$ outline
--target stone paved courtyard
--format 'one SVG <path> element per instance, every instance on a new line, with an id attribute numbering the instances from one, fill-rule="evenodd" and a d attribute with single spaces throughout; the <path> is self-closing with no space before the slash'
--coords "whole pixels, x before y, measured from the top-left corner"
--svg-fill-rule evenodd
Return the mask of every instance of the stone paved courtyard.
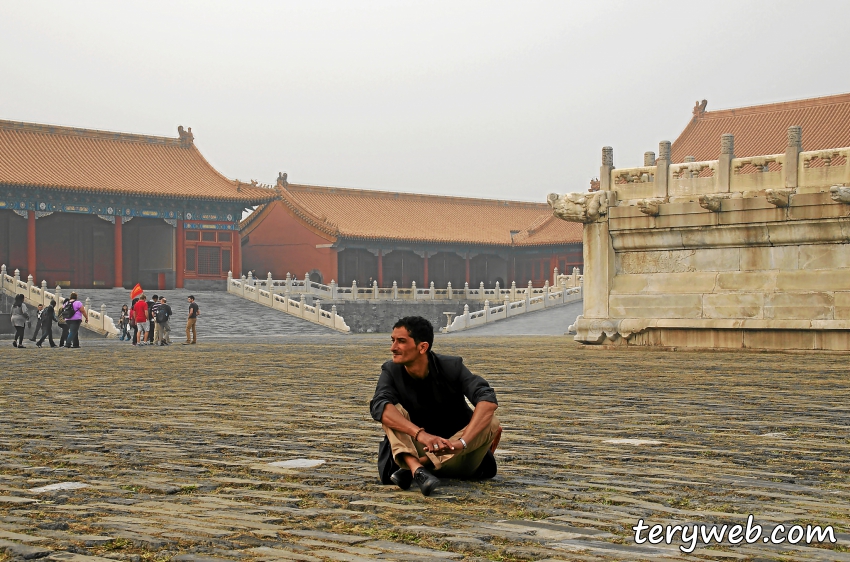
<path id="1" fill-rule="evenodd" d="M 388 336 L 279 339 L 271 343 L 208 343 L 190 347 L 132 349 L 109 341 L 93 341 L 80 350 L 16 350 L 4 344 L 0 356 L 0 560 L 46 558 L 71 562 L 96 562 L 103 559 L 201 562 L 219 560 L 656 560 L 849 560 L 850 490 L 850 413 L 846 356 L 771 354 L 585 350 L 563 337 L 511 338 L 438 338 L 436 351 L 463 355 L 473 371 L 490 379 L 501 400 L 500 416 L 506 431 L 499 453 L 499 476 L 485 483 L 451 482 L 431 498 L 378 485 L 374 463 L 381 430 L 369 417 L 367 407 L 381 362 L 388 358 Z M 630 528 L 642 517 L 648 523 L 743 522 L 749 513 L 767 529 L 778 523 L 835 525 L 839 544 L 704 546 L 687 556 L 674 545 L 635 545 Z M 325 462 L 312 468 L 292 466 L 298 458 Z M 88 485 L 77 489 L 49 489 L 68 482 Z"/>

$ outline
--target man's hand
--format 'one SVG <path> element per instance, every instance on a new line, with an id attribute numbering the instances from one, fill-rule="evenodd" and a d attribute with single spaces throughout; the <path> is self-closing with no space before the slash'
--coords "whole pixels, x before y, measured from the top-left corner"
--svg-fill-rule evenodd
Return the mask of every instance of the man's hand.
<path id="1" fill-rule="evenodd" d="M 463 445 L 457 440 L 451 440 L 430 434 L 422 430 L 417 437 L 417 441 L 424 446 L 424 450 L 433 454 L 440 455 L 452 453 L 463 449 Z"/>

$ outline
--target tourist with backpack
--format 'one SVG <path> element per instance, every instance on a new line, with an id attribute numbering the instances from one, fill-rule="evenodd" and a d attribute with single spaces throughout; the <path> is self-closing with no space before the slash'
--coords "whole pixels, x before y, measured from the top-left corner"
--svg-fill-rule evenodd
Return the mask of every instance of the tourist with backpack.
<path id="1" fill-rule="evenodd" d="M 79 339 L 79 331 L 83 318 L 88 324 L 88 315 L 83 303 L 79 301 L 76 292 L 72 292 L 69 296 L 69 301 L 63 306 L 63 314 L 69 327 L 68 335 L 65 342 L 65 348 L 80 348 Z"/>
<path id="2" fill-rule="evenodd" d="M 13 343 L 13 347 L 24 348 L 23 342 L 23 338 L 26 324 L 29 319 L 29 315 L 27 306 L 24 302 L 25 296 L 22 294 L 16 294 L 11 312 L 11 321 L 16 331 Z"/>
<path id="3" fill-rule="evenodd" d="M 169 320 L 172 314 L 172 310 L 165 297 L 161 297 L 160 302 L 155 309 L 156 321 L 159 337 L 159 346 L 170 345 L 170 327 Z"/>

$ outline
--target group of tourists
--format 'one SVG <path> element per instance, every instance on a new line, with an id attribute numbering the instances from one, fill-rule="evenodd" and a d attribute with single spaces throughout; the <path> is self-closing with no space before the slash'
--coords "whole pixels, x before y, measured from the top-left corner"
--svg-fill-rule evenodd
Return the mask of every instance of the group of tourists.
<path id="1" fill-rule="evenodd" d="M 88 322 L 88 314 L 83 303 L 78 300 L 77 292 L 72 292 L 63 302 L 57 312 L 57 304 L 55 300 L 51 300 L 49 306 L 38 305 L 35 315 L 36 325 L 30 341 L 40 348 L 47 338 L 50 347 L 80 348 L 79 333 L 80 326 L 83 321 Z M 23 294 L 16 294 L 11 312 L 11 321 L 15 329 L 15 335 L 12 347 L 25 348 L 23 340 L 25 328 L 31 317 Z M 61 334 L 58 346 L 54 342 L 52 329 L 55 321 L 61 330 Z"/>
<path id="2" fill-rule="evenodd" d="M 26 326 L 35 320 L 35 328 L 29 340 L 40 348 L 46 339 L 51 347 L 80 348 L 79 333 L 82 322 L 88 323 L 89 315 L 83 303 L 79 300 L 76 292 L 72 292 L 63 302 L 61 306 L 57 306 L 56 300 L 51 300 L 47 307 L 39 303 L 35 312 L 31 312 L 25 302 L 25 294 L 19 294 L 15 296 L 11 312 L 11 322 L 15 329 L 15 333 L 12 345 L 17 348 L 25 348 L 24 337 Z M 149 301 L 143 294 L 133 300 L 131 306 L 123 305 L 118 322 L 119 341 L 130 341 L 134 345 L 170 345 L 170 320 L 174 313 L 164 296 L 154 295 Z M 196 322 L 200 312 L 194 296 L 190 295 L 187 299 L 189 304 L 185 345 L 197 344 Z M 53 331 L 54 322 L 62 330 L 58 345 L 54 342 Z"/>
<path id="3" fill-rule="evenodd" d="M 154 295 L 149 300 L 143 292 L 139 297 L 134 298 L 130 306 L 123 305 L 119 319 L 119 341 L 130 341 L 134 346 L 151 345 L 167 346 L 171 344 L 170 334 L 171 330 L 170 320 L 174 313 L 165 296 Z M 197 339 L 196 326 L 196 320 L 200 313 L 194 296 L 190 294 L 187 298 L 189 309 L 186 328 L 186 340 L 183 345 L 196 344 Z"/>

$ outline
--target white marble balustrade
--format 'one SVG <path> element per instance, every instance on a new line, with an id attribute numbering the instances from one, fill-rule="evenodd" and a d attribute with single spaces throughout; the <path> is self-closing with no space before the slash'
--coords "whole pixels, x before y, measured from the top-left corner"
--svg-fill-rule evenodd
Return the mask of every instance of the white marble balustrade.
<path id="1" fill-rule="evenodd" d="M 49 306 L 51 300 L 55 300 L 60 307 L 64 297 L 61 289 L 58 285 L 53 293 L 48 291 L 46 281 L 42 281 L 40 286 L 34 283 L 32 276 L 28 276 L 27 282 L 23 282 L 20 278 L 20 271 L 16 269 L 13 276 L 7 274 L 7 267 L 4 263 L 0 268 L 0 290 L 6 294 L 12 296 L 19 294 L 24 294 L 26 303 L 36 307 L 40 304 L 44 306 Z M 108 337 L 117 337 L 119 331 L 111 317 L 106 314 L 106 305 L 102 304 L 99 311 L 92 309 L 90 299 L 86 298 L 84 304 L 89 316 L 89 322 L 83 322 L 80 326 Z"/>

